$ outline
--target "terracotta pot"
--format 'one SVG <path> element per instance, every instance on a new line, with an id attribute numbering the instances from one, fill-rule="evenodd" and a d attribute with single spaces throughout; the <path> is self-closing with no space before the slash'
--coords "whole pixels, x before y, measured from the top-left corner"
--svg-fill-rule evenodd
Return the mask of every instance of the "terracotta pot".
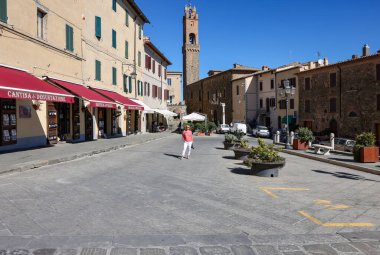
<path id="1" fill-rule="evenodd" d="M 378 162 L 379 160 L 379 147 L 364 147 L 360 149 L 360 162 L 365 163 L 371 163 Z"/>
<path id="2" fill-rule="evenodd" d="M 205 136 L 205 133 L 201 132 L 199 132 L 198 131 L 197 136 Z"/>
<path id="3" fill-rule="evenodd" d="M 307 141 L 303 141 L 298 139 L 294 139 L 293 142 L 293 148 L 296 150 L 308 150 L 309 148 L 308 142 Z"/>
<path id="4" fill-rule="evenodd" d="M 235 154 L 235 159 L 244 160 L 248 158 L 250 151 L 250 149 L 238 148 L 234 148 L 233 150 Z"/>
<path id="5" fill-rule="evenodd" d="M 251 173 L 253 175 L 264 177 L 278 177 L 279 173 L 279 170 L 284 167 L 285 163 L 285 161 L 280 161 L 276 162 L 262 162 L 260 163 L 256 162 L 252 162 Z"/>

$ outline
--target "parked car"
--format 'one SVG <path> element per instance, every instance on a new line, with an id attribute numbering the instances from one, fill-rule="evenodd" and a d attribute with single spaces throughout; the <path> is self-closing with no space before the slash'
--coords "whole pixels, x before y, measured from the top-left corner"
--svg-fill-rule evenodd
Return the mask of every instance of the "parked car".
<path id="1" fill-rule="evenodd" d="M 354 144 L 355 146 L 355 141 L 350 139 L 344 138 L 334 138 L 334 150 L 344 151 L 348 152 L 352 152 L 353 150 Z M 323 141 L 319 144 L 330 146 L 330 142 L 328 141 Z"/>
<path id="2" fill-rule="evenodd" d="M 229 133 L 230 131 L 230 126 L 227 124 L 222 124 L 218 125 L 218 126 L 216 130 L 216 132 L 220 134 Z"/>
<path id="3" fill-rule="evenodd" d="M 257 127 L 253 129 L 252 134 L 253 136 L 260 137 L 269 138 L 270 136 L 270 132 L 268 128 L 264 126 L 255 126 Z"/>
<path id="4" fill-rule="evenodd" d="M 247 132 L 247 128 L 246 124 L 242 123 L 233 123 L 230 129 L 230 132 L 235 132 L 239 130 L 243 132 L 245 135 Z"/>

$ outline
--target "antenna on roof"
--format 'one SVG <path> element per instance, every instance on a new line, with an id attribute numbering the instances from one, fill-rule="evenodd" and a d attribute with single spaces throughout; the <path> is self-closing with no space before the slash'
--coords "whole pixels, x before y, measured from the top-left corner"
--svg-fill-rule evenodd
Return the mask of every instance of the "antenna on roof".
<path id="1" fill-rule="evenodd" d="M 191 0 L 188 0 L 188 4 L 186 5 L 191 6 Z"/>

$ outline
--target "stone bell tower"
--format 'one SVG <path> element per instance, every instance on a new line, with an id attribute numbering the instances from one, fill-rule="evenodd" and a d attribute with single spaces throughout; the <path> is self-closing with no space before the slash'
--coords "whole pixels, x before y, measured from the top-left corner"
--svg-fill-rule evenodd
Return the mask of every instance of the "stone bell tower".
<path id="1" fill-rule="evenodd" d="M 189 4 L 185 7 L 185 11 L 183 19 L 183 46 L 182 50 L 183 54 L 183 77 L 184 99 L 186 101 L 188 101 L 187 88 L 188 85 L 195 82 L 199 80 L 199 51 L 200 53 L 199 38 L 198 15 L 195 6 Z"/>

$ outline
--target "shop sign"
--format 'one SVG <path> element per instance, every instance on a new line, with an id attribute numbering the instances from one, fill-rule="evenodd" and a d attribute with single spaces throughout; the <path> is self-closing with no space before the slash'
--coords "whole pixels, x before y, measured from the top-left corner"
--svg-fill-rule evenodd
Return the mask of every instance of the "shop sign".
<path id="1" fill-rule="evenodd" d="M 72 97 L 61 95 L 47 94 L 35 92 L 27 91 L 20 91 L 14 90 L 0 89 L 0 98 L 6 98 L 24 100 L 39 100 L 44 101 L 61 102 L 72 103 L 74 102 L 74 98 Z"/>
<path id="2" fill-rule="evenodd" d="M 143 110 L 145 109 L 141 106 L 126 105 L 125 108 L 127 110 Z"/>
<path id="3" fill-rule="evenodd" d="M 116 108 L 116 105 L 111 103 L 95 102 L 91 102 L 91 104 L 89 104 L 93 107 L 104 108 Z"/>

